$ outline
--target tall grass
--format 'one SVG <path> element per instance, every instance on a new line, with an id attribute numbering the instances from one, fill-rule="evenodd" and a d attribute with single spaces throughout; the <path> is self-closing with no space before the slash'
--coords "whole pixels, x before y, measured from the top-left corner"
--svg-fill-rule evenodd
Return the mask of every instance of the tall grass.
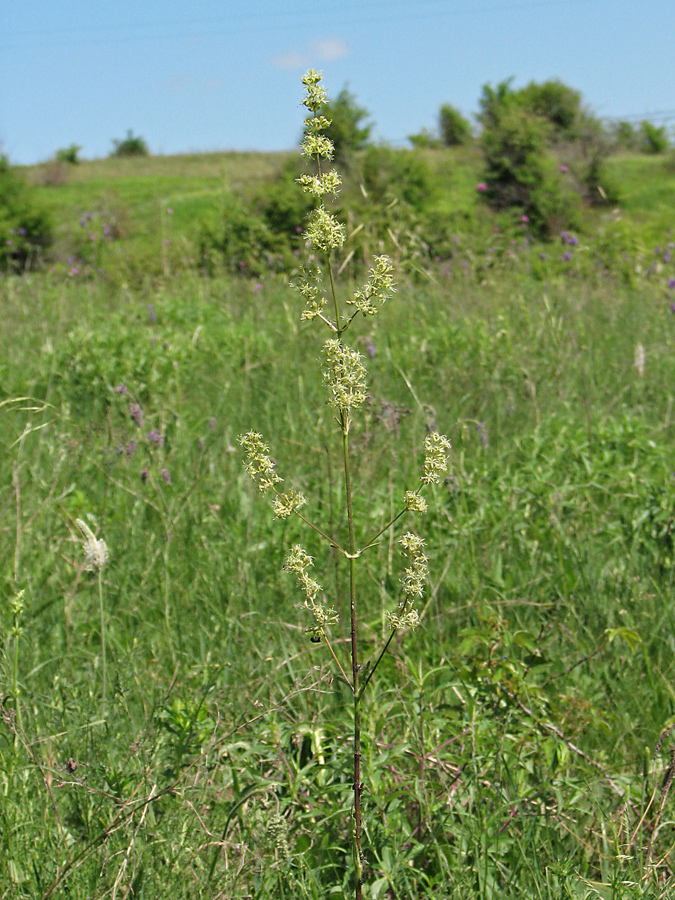
<path id="1" fill-rule="evenodd" d="M 316 378 L 317 354 L 283 278 L 252 281 L 205 275 L 178 263 L 171 273 L 113 288 L 108 279 L 29 274 L 0 282 L 0 557 L 1 561 L 0 894 L 31 897 L 340 897 L 354 890 L 344 863 L 351 841 L 350 800 L 353 793 L 353 702 L 322 645 L 305 643 L 296 587 L 282 569 L 287 549 L 301 539 L 300 522 L 271 523 L 266 501 L 250 490 L 235 437 L 252 426 L 275 438 L 274 461 L 313 501 L 317 518 L 342 525 L 345 513 L 337 495 L 339 448 L 330 437 L 334 415 Z M 402 491 L 419 477 L 420 445 L 432 425 L 450 436 L 454 465 L 424 525 L 430 576 L 414 641 L 394 639 L 361 703 L 366 898 L 667 898 L 672 892 L 669 782 L 673 707 L 673 320 L 664 272 L 635 274 L 625 278 L 570 266 L 515 264 L 505 246 L 484 269 L 477 262 L 429 277 L 402 278 L 384 316 L 354 321 L 354 345 L 369 358 L 369 396 L 350 440 L 357 449 L 355 476 L 370 492 L 354 500 L 354 514 L 374 532 L 387 523 Z M 392 543 L 383 540 L 358 576 L 358 588 L 372 598 L 362 621 L 365 659 L 381 646 L 383 614 L 397 582 Z M 101 574 L 85 572 L 76 519 L 96 523 L 111 555 Z M 316 577 L 326 585 L 335 581 L 334 560 L 325 556 Z M 346 268 L 336 284 L 340 298 L 359 287 Z M 102 640 L 106 640 L 106 705 L 102 715 Z M 636 345 L 644 346 L 643 375 L 634 366 Z M 336 651 L 344 651 L 349 636 L 337 630 Z"/>

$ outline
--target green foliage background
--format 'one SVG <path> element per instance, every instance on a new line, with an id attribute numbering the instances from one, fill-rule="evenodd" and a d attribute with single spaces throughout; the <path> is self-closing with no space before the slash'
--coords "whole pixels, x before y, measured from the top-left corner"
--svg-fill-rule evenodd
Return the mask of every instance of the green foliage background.
<path id="1" fill-rule="evenodd" d="M 47 165 L 23 172 L 55 224 L 53 258 L 41 272 L 7 273 L 0 283 L 0 554 L 1 566 L 0 887 L 11 897 L 325 897 L 350 895 L 349 704 L 322 648 L 307 641 L 297 591 L 280 566 L 299 533 L 297 523 L 274 524 L 244 475 L 236 435 L 254 426 L 270 438 L 280 474 L 311 498 L 312 515 L 338 531 L 344 528 L 333 434 L 318 371 L 318 348 L 299 318 L 299 302 L 287 283 L 305 256 L 294 163 L 283 155 L 234 155 L 81 162 L 56 184 Z M 451 436 L 453 474 L 433 497 L 426 529 L 431 571 L 421 630 L 392 647 L 364 710 L 367 898 L 666 898 L 672 890 L 671 800 L 659 792 L 670 763 L 670 737 L 654 748 L 673 720 L 673 350 L 673 170 L 657 156 L 623 155 L 607 160 L 622 206 L 579 207 L 576 232 L 540 241 L 518 214 L 484 207 L 475 188 L 484 171 L 477 147 L 404 153 L 376 147 L 356 156 L 340 206 L 349 232 L 337 288 L 357 287 L 371 255 L 387 248 L 399 265 L 399 289 L 376 322 L 361 321 L 358 344 L 368 357 L 370 401 L 355 435 L 358 519 L 369 533 L 418 474 L 423 437 L 432 425 Z M 376 646 L 400 572 L 388 543 L 376 547 L 360 584 L 367 626 L 365 655 Z M 109 708 L 102 716 L 100 635 L 96 581 L 84 571 L 75 518 L 86 518 L 111 547 L 104 575 Z M 318 575 L 346 603 L 329 554 L 317 554 Z M 24 610 L 18 622 L 9 604 L 24 589 Z"/>

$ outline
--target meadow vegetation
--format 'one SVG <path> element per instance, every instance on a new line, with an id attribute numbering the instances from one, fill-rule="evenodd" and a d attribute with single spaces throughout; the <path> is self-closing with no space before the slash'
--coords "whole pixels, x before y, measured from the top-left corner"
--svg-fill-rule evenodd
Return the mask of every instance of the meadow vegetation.
<path id="1" fill-rule="evenodd" d="M 313 260 L 304 237 L 315 202 L 294 182 L 303 169 L 293 153 L 122 158 L 20 169 L 0 168 L 3 278 L 0 282 L 0 712 L 0 897 L 320 898 L 353 896 L 353 697 L 324 643 L 313 643 L 296 580 L 283 566 L 293 545 L 304 542 L 338 619 L 330 640 L 341 660 L 350 646 L 350 586 L 330 548 L 311 538 L 295 515 L 276 523 L 245 471 L 238 436 L 256 428 L 272 443 L 275 467 L 310 500 L 307 513 L 344 547 L 349 521 L 340 464 L 343 446 L 321 377 L 320 349 L 290 285 Z M 675 168 L 670 158 L 635 146 L 602 157 L 602 189 L 614 202 L 593 203 L 583 188 L 592 156 L 581 136 L 567 142 L 542 125 L 534 90 L 499 111 L 493 126 L 515 137 L 535 135 L 533 195 L 552 178 L 566 203 L 555 208 L 493 203 L 483 137 L 453 146 L 397 151 L 376 144 L 346 155 L 343 188 L 331 207 L 347 231 L 334 265 L 340 303 L 362 286 L 376 255 L 389 254 L 398 284 L 381 315 L 355 318 L 349 335 L 368 366 L 367 394 L 350 433 L 354 520 L 364 537 L 380 531 L 395 515 L 404 491 L 419 481 L 427 435 L 438 430 L 451 438 L 450 472 L 427 496 L 428 512 L 419 522 L 429 569 L 415 634 L 397 630 L 360 704 L 364 897 L 478 900 L 632 900 L 673 896 L 674 655 L 675 473 L 674 457 Z M 395 537 L 387 534 L 355 568 L 364 665 L 391 635 L 385 612 L 395 607 L 401 571 Z M 531 103 L 519 123 L 514 108 Z"/>

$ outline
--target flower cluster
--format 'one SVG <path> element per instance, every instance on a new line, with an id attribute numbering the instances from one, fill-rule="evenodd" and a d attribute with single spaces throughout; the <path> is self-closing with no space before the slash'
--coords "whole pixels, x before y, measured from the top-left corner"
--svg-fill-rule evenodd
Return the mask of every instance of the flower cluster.
<path id="1" fill-rule="evenodd" d="M 428 509 L 427 501 L 419 494 L 413 491 L 406 491 L 404 497 L 405 507 L 407 511 L 422 513 L 426 513 Z"/>
<path id="2" fill-rule="evenodd" d="M 344 226 L 331 214 L 326 210 L 324 206 L 320 206 L 311 214 L 305 234 L 305 238 L 309 246 L 329 254 L 332 250 L 341 248 L 346 238 Z"/>
<path id="3" fill-rule="evenodd" d="M 311 214 L 305 236 L 308 246 L 329 254 L 334 250 L 341 248 L 345 240 L 345 229 L 333 215 L 326 210 L 323 199 L 328 193 L 334 196 L 338 193 L 341 180 L 339 175 L 334 169 L 326 173 L 321 173 L 321 160 L 332 160 L 334 156 L 334 146 L 331 140 L 322 132 L 332 123 L 319 112 L 327 100 L 327 94 L 321 83 L 321 74 L 311 69 L 302 79 L 307 93 L 302 103 L 314 114 L 305 121 L 305 136 L 301 145 L 301 152 L 304 157 L 317 160 L 318 175 L 303 174 L 298 180 L 305 192 L 321 199 L 321 204 Z"/>
<path id="4" fill-rule="evenodd" d="M 319 267 L 314 267 L 307 270 L 302 269 L 300 279 L 297 283 L 292 285 L 305 300 L 306 304 L 301 316 L 302 320 L 310 320 L 320 315 L 327 302 L 324 292 L 320 284 L 321 271 Z"/>
<path id="5" fill-rule="evenodd" d="M 376 315 L 377 309 L 373 301 L 377 301 L 382 305 L 395 290 L 392 272 L 393 268 L 391 259 L 385 255 L 375 257 L 375 267 L 371 268 L 366 286 L 355 292 L 352 299 L 347 299 L 347 304 L 355 306 L 364 315 Z"/>
<path id="6" fill-rule="evenodd" d="M 317 581 L 307 574 L 307 569 L 313 566 L 313 558 L 299 545 L 295 545 L 287 556 L 284 565 L 285 570 L 295 574 L 298 582 L 305 594 L 304 606 L 312 612 L 316 624 L 307 630 L 314 640 L 320 640 L 324 633 L 324 626 L 334 624 L 339 620 L 334 609 L 326 607 L 317 599 L 322 590 L 321 586 Z"/>
<path id="7" fill-rule="evenodd" d="M 247 456 L 245 467 L 250 476 L 257 484 L 260 491 L 264 493 L 275 485 L 283 480 L 275 471 L 275 464 L 269 456 L 269 448 L 259 433 L 252 431 L 239 437 L 239 442 L 246 452 Z"/>
<path id="8" fill-rule="evenodd" d="M 84 539 L 83 548 L 85 556 L 85 571 L 98 572 L 105 566 L 109 558 L 109 551 L 105 541 L 97 539 L 89 526 L 82 519 L 77 519 L 76 524 L 80 531 Z"/>
<path id="9" fill-rule="evenodd" d="M 428 484 L 436 484 L 440 482 L 441 477 L 447 473 L 448 469 L 448 456 L 451 446 L 447 437 L 436 432 L 432 432 L 426 436 L 424 445 L 425 451 L 425 458 L 423 466 L 423 472 L 420 480 L 423 485 Z"/>
<path id="10" fill-rule="evenodd" d="M 274 517 L 279 518 L 286 519 L 294 512 L 306 504 L 306 499 L 301 492 L 297 492 L 292 489 L 285 493 L 280 493 L 274 498 L 273 505 Z"/>
<path id="11" fill-rule="evenodd" d="M 306 89 L 306 94 L 302 102 L 304 106 L 314 113 L 317 113 L 327 100 L 327 94 L 325 88 L 321 85 L 322 78 L 322 74 L 311 68 L 302 78 L 302 82 Z"/>
<path id="12" fill-rule="evenodd" d="M 361 361 L 362 357 L 359 352 L 347 347 L 340 341 L 336 339 L 330 339 L 324 343 L 323 351 L 326 359 L 327 367 L 324 376 L 330 387 L 332 405 L 346 415 L 353 408 L 357 408 L 363 404 L 366 398 L 366 371 Z"/>
<path id="13" fill-rule="evenodd" d="M 413 605 L 416 599 L 423 595 L 424 583 L 428 573 L 428 561 L 424 551 L 424 540 L 409 531 L 398 540 L 409 563 L 405 570 L 401 580 L 402 595 L 396 612 L 387 612 L 387 618 L 392 628 L 397 629 L 405 627 L 415 628 L 419 622 L 419 616 Z"/>
<path id="14" fill-rule="evenodd" d="M 339 187 L 341 183 L 341 178 L 335 170 L 331 170 L 330 172 L 316 176 L 305 174 L 301 175 L 297 180 L 302 186 L 304 191 L 314 196 L 322 197 L 329 193 L 336 196 L 339 191 Z"/>

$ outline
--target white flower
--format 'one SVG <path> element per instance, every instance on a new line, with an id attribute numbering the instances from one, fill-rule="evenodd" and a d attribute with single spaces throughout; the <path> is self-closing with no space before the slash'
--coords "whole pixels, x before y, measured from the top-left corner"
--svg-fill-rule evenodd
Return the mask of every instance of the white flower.
<path id="1" fill-rule="evenodd" d="M 96 538 L 89 526 L 82 519 L 77 519 L 76 524 L 82 534 L 84 539 L 83 548 L 85 556 L 85 571 L 98 572 L 106 565 L 109 559 L 109 551 L 107 545 L 104 540 Z"/>

